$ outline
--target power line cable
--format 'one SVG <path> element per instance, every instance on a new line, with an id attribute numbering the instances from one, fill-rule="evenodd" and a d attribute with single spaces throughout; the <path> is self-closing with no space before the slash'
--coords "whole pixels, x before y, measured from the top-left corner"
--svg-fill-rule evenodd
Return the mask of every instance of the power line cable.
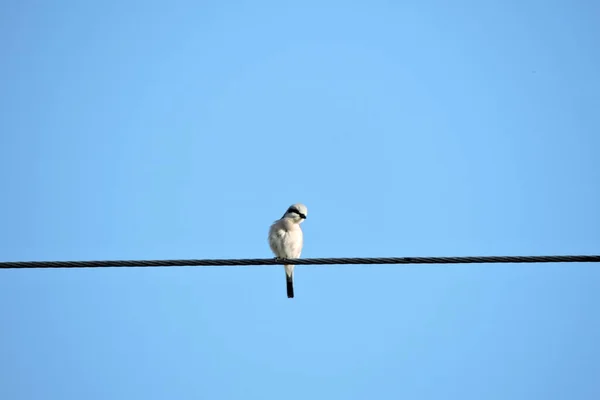
<path id="1" fill-rule="evenodd" d="M 557 256 L 512 256 L 426 257 L 364 258 L 316 258 L 294 259 L 198 259 L 176 260 L 124 260 L 102 261 L 32 261 L 0 262 L 0 269 L 56 268 L 94 268 L 117 267 L 170 267 L 193 266 L 247 266 L 292 264 L 297 265 L 333 265 L 410 264 L 475 264 L 498 263 L 549 263 L 600 262 L 600 255 L 561 255 Z"/>

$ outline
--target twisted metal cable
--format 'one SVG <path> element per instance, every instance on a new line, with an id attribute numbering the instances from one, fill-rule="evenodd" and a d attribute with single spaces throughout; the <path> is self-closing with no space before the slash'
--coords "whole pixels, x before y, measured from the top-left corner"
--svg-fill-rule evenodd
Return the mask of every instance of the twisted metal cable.
<path id="1" fill-rule="evenodd" d="M 455 257 L 406 257 L 384 258 L 317 258 L 295 259 L 213 259 L 161 260 L 126 260 L 104 261 L 36 261 L 14 262 L 0 262 L 0 269 L 37 268 L 89 268 L 112 267 L 167 267 L 190 266 L 246 266 L 291 264 L 296 265 L 375 264 L 446 264 L 501 263 L 562 263 L 585 262 L 600 262 L 600 255 L 567 255 L 563 256 L 509 256 Z"/>

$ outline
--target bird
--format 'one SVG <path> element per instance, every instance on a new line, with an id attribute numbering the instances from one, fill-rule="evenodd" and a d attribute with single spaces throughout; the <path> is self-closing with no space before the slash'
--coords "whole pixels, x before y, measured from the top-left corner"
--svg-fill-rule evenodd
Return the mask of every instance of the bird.
<path id="1" fill-rule="evenodd" d="M 271 249 L 277 259 L 285 259 L 300 258 L 303 245 L 303 233 L 299 225 L 307 218 L 307 207 L 303 204 L 297 203 L 290 206 L 279 220 L 277 220 L 270 226 L 268 240 Z M 294 289 L 293 285 L 294 269 L 294 265 L 284 265 L 286 277 L 287 298 L 294 298 Z"/>

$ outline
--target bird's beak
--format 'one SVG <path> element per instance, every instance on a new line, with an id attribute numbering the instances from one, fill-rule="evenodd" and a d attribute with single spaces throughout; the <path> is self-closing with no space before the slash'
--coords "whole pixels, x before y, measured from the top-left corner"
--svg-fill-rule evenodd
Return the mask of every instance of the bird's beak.
<path id="1" fill-rule="evenodd" d="M 306 219 L 307 218 L 306 215 L 302 214 L 300 214 L 300 215 L 302 219 Z"/>

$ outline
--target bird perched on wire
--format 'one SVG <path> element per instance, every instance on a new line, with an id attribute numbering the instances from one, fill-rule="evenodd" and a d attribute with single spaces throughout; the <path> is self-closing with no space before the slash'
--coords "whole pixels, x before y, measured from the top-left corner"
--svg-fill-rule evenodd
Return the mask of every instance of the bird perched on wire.
<path id="1" fill-rule="evenodd" d="M 303 243 L 303 234 L 300 225 L 307 217 L 307 209 L 305 205 L 298 203 L 289 207 L 281 219 L 274 222 L 270 227 L 268 239 L 270 247 L 276 257 L 280 259 L 286 259 L 299 258 L 301 254 Z M 293 278 L 294 274 L 294 265 L 284 265 L 286 277 L 287 293 L 288 298 L 294 298 Z"/>

